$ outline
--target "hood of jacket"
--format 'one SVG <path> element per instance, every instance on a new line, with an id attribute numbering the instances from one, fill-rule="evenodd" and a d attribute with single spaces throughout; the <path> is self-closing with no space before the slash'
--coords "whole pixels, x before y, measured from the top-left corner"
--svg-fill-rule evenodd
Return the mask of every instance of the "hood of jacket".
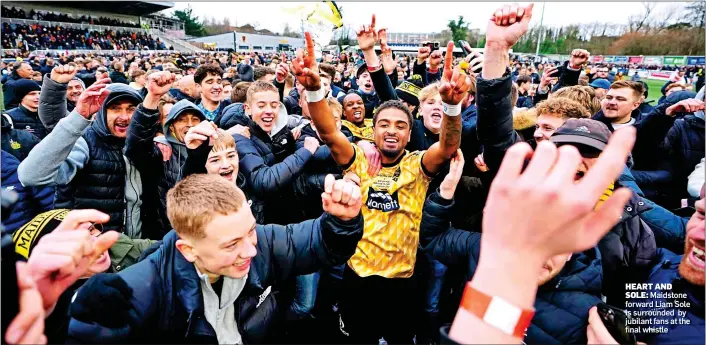
<path id="1" fill-rule="evenodd" d="M 285 104 L 280 104 L 279 112 L 273 128 L 271 132 L 267 134 L 271 139 L 281 131 L 287 127 L 289 120 L 289 115 L 284 105 Z M 251 116 L 245 115 L 249 117 L 248 118 L 251 129 L 261 130 L 264 134 L 264 130 L 253 120 Z"/>
<path id="2" fill-rule="evenodd" d="M 193 103 L 185 99 L 182 99 L 175 104 L 172 108 L 168 114 L 163 127 L 163 132 L 168 141 L 172 143 L 180 145 L 184 145 L 184 143 L 180 141 L 175 137 L 170 129 L 170 127 L 177 118 L 181 115 L 188 111 L 197 116 L 203 121 L 207 119 L 206 118 L 202 111 Z"/>
<path id="3" fill-rule="evenodd" d="M 107 108 L 113 103 L 117 101 L 126 99 L 134 102 L 136 106 L 141 103 L 143 99 L 138 92 L 127 85 L 117 83 L 119 84 L 109 84 L 107 87 L 110 93 L 102 104 L 100 109 L 95 116 L 94 120 L 91 124 L 91 128 L 96 132 L 98 136 L 104 139 L 111 138 L 117 142 L 124 144 L 124 139 L 121 139 L 113 137 L 108 127 L 107 120 Z"/>
<path id="4" fill-rule="evenodd" d="M 244 105 L 243 103 L 234 103 L 224 108 L 220 122 L 216 124 L 221 128 L 226 130 L 231 128 L 237 125 L 248 126 L 249 121 L 249 117 L 245 114 Z"/>
<path id="5" fill-rule="evenodd" d="M 600 254 L 597 246 L 581 253 L 574 253 L 558 275 L 548 282 L 539 287 L 538 294 L 548 290 L 557 291 L 581 291 L 591 293 L 600 297 L 603 273 Z"/>
<path id="6" fill-rule="evenodd" d="M 12 127 L 9 121 L 6 117 L 7 116 L 0 116 L 1 126 L 2 133 L 6 133 L 12 130 Z"/>

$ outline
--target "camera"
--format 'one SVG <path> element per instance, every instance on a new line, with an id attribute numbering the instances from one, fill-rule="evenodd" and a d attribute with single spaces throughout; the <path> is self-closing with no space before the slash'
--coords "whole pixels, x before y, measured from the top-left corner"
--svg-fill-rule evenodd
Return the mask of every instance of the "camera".
<path id="1" fill-rule="evenodd" d="M 437 41 L 435 42 L 427 41 L 423 41 L 420 46 L 422 47 L 426 47 L 430 48 L 430 51 L 434 51 L 439 49 L 440 45 L 441 44 Z"/>

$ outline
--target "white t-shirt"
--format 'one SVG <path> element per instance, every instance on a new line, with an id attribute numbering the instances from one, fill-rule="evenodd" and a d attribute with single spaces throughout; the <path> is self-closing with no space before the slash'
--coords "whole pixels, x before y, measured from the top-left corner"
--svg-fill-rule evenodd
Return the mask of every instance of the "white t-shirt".
<path id="1" fill-rule="evenodd" d="M 613 129 L 616 130 L 617 130 L 623 127 L 632 125 L 636 122 L 635 118 L 631 118 L 629 122 L 621 124 L 612 124 Z"/>

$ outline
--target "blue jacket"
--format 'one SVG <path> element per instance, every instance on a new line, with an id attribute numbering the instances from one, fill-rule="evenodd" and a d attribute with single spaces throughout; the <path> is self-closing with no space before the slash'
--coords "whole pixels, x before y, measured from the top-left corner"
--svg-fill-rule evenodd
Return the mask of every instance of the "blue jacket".
<path id="1" fill-rule="evenodd" d="M 675 316 L 649 316 L 650 319 L 659 319 L 666 320 L 667 324 L 652 327 L 665 327 L 668 331 L 654 334 L 642 333 L 636 335 L 637 340 L 651 344 L 704 344 L 704 287 L 694 285 L 685 280 L 679 273 L 678 268 L 682 259 L 682 255 L 677 255 L 664 249 L 659 249 L 656 258 L 656 264 L 650 273 L 646 283 L 659 284 L 672 284 L 671 290 L 659 289 L 653 284 L 652 289 L 642 290 L 648 294 L 652 293 L 669 292 L 677 294 L 685 294 L 686 298 L 663 298 L 636 299 L 631 301 L 638 303 L 648 303 L 646 306 L 627 308 L 628 312 L 634 313 L 642 311 L 653 311 L 657 309 L 674 310 Z M 689 303 L 689 307 L 664 307 L 666 303 L 677 303 Z M 676 316 L 677 311 L 687 312 L 685 316 Z M 690 324 L 681 324 L 680 320 L 689 320 Z M 649 303 L 659 303 L 663 307 L 658 307 L 654 304 L 649 307 Z M 677 320 L 673 325 L 672 320 Z M 643 315 L 642 319 L 648 318 Z"/>
<path id="2" fill-rule="evenodd" d="M 588 323 L 588 310 L 601 301 L 601 284 L 603 276 L 599 252 L 595 247 L 583 253 L 575 253 L 556 277 L 539 287 L 534 305 L 535 315 L 530 326 L 527 330 L 524 342 L 528 344 L 578 344 L 586 342 L 586 330 Z M 441 198 L 438 193 L 434 193 L 425 202 L 420 229 L 420 245 L 437 260 L 445 265 L 455 267 L 466 273 L 465 281 L 471 280 L 477 267 L 480 251 L 481 233 L 472 232 L 450 228 L 449 222 L 453 201 Z"/>
<path id="3" fill-rule="evenodd" d="M 25 159 L 34 146 L 38 144 L 41 141 L 36 136 L 23 130 L 14 129 L 6 117 L 2 116 L 0 119 L 1 125 L 1 133 L 0 137 L 2 150 L 11 154 L 17 158 L 20 162 Z"/>
<path id="4" fill-rule="evenodd" d="M 36 136 L 41 140 L 49 133 L 38 116 L 38 112 L 33 112 L 21 105 L 20 105 L 15 108 L 5 111 L 11 117 L 13 128 L 23 130 Z"/>
<path id="5" fill-rule="evenodd" d="M 248 189 L 246 193 L 253 201 L 252 207 L 256 220 L 262 224 L 276 223 L 281 224 L 289 223 L 287 213 L 290 200 L 293 183 L 298 176 L 303 172 L 305 165 L 313 155 L 305 148 L 295 149 L 295 142 L 290 130 L 286 125 L 287 115 L 281 112 L 277 118 L 278 127 L 272 130 L 277 134 L 271 136 L 263 131 L 255 122 L 248 118 L 251 137 L 249 139 L 240 135 L 234 135 L 239 158 L 239 169 L 246 178 Z"/>
<path id="6" fill-rule="evenodd" d="M 188 262 L 175 246 L 178 235 L 173 230 L 165 236 L 159 249 L 142 261 L 118 273 L 129 288 L 123 295 L 105 299 L 103 306 L 87 304 L 86 300 L 98 298 L 102 295 L 110 295 L 112 288 L 98 286 L 92 289 L 86 289 L 90 281 L 79 292 L 73 306 L 68 337 L 75 343 L 217 343 L 216 333 L 204 316 L 204 305 L 199 277 L 193 263 Z M 235 301 L 235 318 L 239 332 L 245 343 L 256 344 L 276 341 L 283 331 L 279 325 L 285 308 L 277 298 L 281 285 L 295 276 L 313 273 L 323 268 L 344 264 L 354 252 L 358 241 L 362 238 L 363 220 L 361 215 L 350 221 L 343 221 L 325 213 L 317 219 L 290 225 L 256 225 L 257 254 L 252 260 L 245 287 Z M 97 321 L 107 309 L 118 315 L 130 315 L 122 319 L 113 318 L 110 326 Z M 88 310 L 78 315 L 74 312 L 77 308 Z"/>
<path id="7" fill-rule="evenodd" d="M 706 142 L 704 138 L 705 124 L 704 119 L 692 115 L 688 115 L 681 119 L 676 120 L 664 139 L 662 146 L 667 162 L 667 170 L 671 178 L 671 183 L 673 190 L 672 196 L 677 199 L 686 198 L 690 197 L 686 189 L 689 175 L 705 155 L 706 153 L 704 149 Z"/>
<path id="8" fill-rule="evenodd" d="M 2 189 L 7 190 L 14 191 L 18 197 L 17 201 L 11 208 L 9 212 L 3 212 L 2 217 L 2 223 L 8 232 L 13 232 L 34 218 L 37 214 L 54 209 L 54 188 L 48 186 L 38 187 L 25 187 L 20 183 L 17 172 L 17 168 L 20 164 L 19 160 L 8 152 L 2 151 L 1 163 L 2 173 Z"/>

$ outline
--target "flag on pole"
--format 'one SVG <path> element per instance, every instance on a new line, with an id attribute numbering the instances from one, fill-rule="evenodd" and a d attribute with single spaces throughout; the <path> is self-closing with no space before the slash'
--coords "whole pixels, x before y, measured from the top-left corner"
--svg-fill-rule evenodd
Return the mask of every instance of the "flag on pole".
<path id="1" fill-rule="evenodd" d="M 299 16 L 302 24 L 302 30 L 311 33 L 313 39 L 315 43 L 315 51 L 317 59 L 322 57 L 322 47 L 328 44 L 333 37 L 335 31 L 343 26 L 343 21 L 342 16 L 338 7 L 334 1 L 326 1 L 311 3 L 304 3 L 292 8 L 282 8 L 285 13 L 291 14 Z"/>

